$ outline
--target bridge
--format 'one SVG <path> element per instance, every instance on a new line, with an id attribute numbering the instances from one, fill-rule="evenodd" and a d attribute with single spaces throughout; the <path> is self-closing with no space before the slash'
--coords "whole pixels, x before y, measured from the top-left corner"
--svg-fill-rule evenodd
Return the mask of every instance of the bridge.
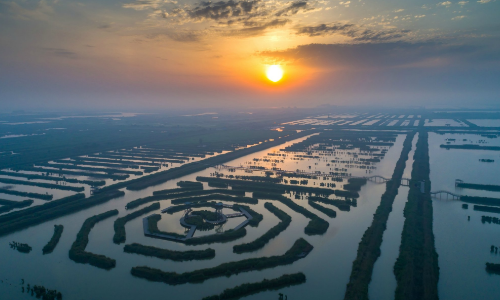
<path id="1" fill-rule="evenodd" d="M 432 198 L 443 200 L 460 200 L 460 195 L 448 191 L 442 190 L 438 190 L 440 191 L 430 192 Z"/>

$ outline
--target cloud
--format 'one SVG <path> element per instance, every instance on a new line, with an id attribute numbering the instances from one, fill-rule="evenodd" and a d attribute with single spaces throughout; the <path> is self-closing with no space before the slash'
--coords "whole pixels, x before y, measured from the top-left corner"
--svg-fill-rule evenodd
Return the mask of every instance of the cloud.
<path id="1" fill-rule="evenodd" d="M 301 11 L 309 11 L 315 9 L 309 5 L 307 1 L 296 1 L 291 4 L 282 10 L 275 13 L 275 16 L 289 16 L 294 15 Z"/>
<path id="2" fill-rule="evenodd" d="M 477 65 L 484 60 L 500 62 L 500 52 L 490 50 L 478 46 L 452 45 L 430 42 L 411 43 L 403 42 L 388 42 L 383 43 L 339 44 L 308 44 L 284 50 L 274 51 L 264 51 L 256 54 L 263 58 L 275 62 L 298 63 L 321 68 L 334 69 L 357 70 L 395 68 L 417 68 L 433 66 L 437 67 L 445 64 L 452 65 L 460 61 L 473 65 Z"/>
<path id="3" fill-rule="evenodd" d="M 213 3 L 209 1 L 207 2 L 202 2 L 196 7 L 192 9 L 187 9 L 186 12 L 189 18 L 196 20 L 210 19 L 213 20 L 228 19 L 232 17 L 236 17 L 245 16 L 249 15 L 256 7 L 261 0 L 243 1 L 237 1 L 229 0 L 227 1 L 220 1 Z"/>
<path id="4" fill-rule="evenodd" d="M 460 20 L 466 18 L 466 16 L 462 15 L 460 16 L 456 16 L 450 19 L 453 20 Z"/>
<path id="5" fill-rule="evenodd" d="M 397 13 L 402 12 L 405 10 L 403 9 L 398 9 L 393 12 Z"/>
<path id="6" fill-rule="evenodd" d="M 461 1 L 457 3 L 462 6 L 463 6 L 467 4 L 468 3 L 470 2 L 468 1 Z"/>
<path id="7" fill-rule="evenodd" d="M 124 8 L 131 8 L 137 10 L 156 9 L 166 4 L 177 4 L 177 1 L 156 0 L 136 0 L 136 1 L 132 3 L 128 3 L 123 5 Z"/>
<path id="8" fill-rule="evenodd" d="M 31 5 L 27 4 L 23 1 L 21 6 L 19 3 L 14 2 L 0 3 L 0 5 L 5 5 L 8 12 L 8 16 L 20 19 L 29 20 L 34 20 L 45 21 L 49 21 L 54 12 L 53 7 L 44 0 L 40 0 L 35 5 Z"/>
<path id="9" fill-rule="evenodd" d="M 338 23 L 322 24 L 315 26 L 302 26 L 296 27 L 296 34 L 301 35 L 306 35 L 311 37 L 337 34 L 352 38 L 355 41 L 365 41 L 378 42 L 399 39 L 404 37 L 411 31 L 405 30 L 375 30 L 367 29 L 351 23 Z"/>
<path id="10" fill-rule="evenodd" d="M 477 1 L 478 3 L 485 4 L 491 2 L 491 0 L 481 0 Z"/>
<path id="11" fill-rule="evenodd" d="M 239 29 L 232 30 L 228 31 L 223 31 L 221 35 L 228 36 L 255 36 L 263 34 L 266 30 L 272 28 L 281 27 L 285 25 L 290 22 L 290 20 L 284 19 L 276 19 L 266 23 L 261 23 L 251 22 L 246 24 L 251 26 L 250 27 Z"/>
<path id="12" fill-rule="evenodd" d="M 66 49 L 62 48 L 42 48 L 45 52 L 51 55 L 57 56 L 58 57 L 74 59 L 78 58 L 76 53 Z"/>
<path id="13" fill-rule="evenodd" d="M 444 1 L 446 2 L 441 2 L 436 5 L 442 6 L 449 7 L 450 7 L 452 3 L 449 1 Z"/>

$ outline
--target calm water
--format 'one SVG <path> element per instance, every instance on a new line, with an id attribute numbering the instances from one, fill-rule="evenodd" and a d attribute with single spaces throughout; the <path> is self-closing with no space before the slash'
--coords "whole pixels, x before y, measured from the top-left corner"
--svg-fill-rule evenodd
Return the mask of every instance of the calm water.
<path id="1" fill-rule="evenodd" d="M 306 201 L 295 201 L 329 222 L 331 226 L 323 236 L 308 236 L 303 233 L 309 220 L 276 201 L 271 201 L 293 218 L 291 225 L 262 249 L 253 253 L 237 254 L 232 253 L 232 245 L 253 241 L 280 221 L 263 207 L 265 200 L 251 207 L 265 216 L 258 228 L 247 227 L 247 236 L 234 242 L 195 246 L 188 246 L 168 241 L 148 238 L 143 235 L 141 217 L 126 224 L 127 243 L 133 242 L 175 250 L 186 250 L 214 248 L 217 256 L 212 260 L 183 262 L 175 262 L 137 255 L 123 253 L 123 245 L 112 244 L 114 217 L 98 223 L 91 232 L 87 251 L 105 255 L 117 260 L 117 267 L 108 272 L 88 265 L 78 264 L 68 259 L 68 251 L 85 219 L 111 209 L 119 209 L 119 217 L 132 212 L 124 209 L 125 204 L 132 200 L 151 195 L 153 191 L 176 187 L 176 180 L 136 192 L 127 191 L 125 196 L 95 207 L 0 238 L 0 254 L 2 259 L 0 293 L 9 299 L 33 299 L 20 292 L 20 279 L 24 278 L 27 283 L 41 285 L 62 291 L 65 299 L 136 299 L 164 297 L 170 298 L 199 299 L 205 296 L 219 293 L 223 290 L 244 283 L 260 281 L 264 278 L 275 278 L 287 273 L 305 272 L 308 283 L 280 290 L 291 299 L 322 299 L 326 295 L 331 299 L 342 299 L 361 236 L 372 222 L 373 214 L 385 189 L 385 185 L 368 182 L 361 190 L 357 207 L 353 207 L 350 212 L 337 212 L 337 217 L 332 219 L 309 206 Z M 144 265 L 168 271 L 184 272 L 218 265 L 222 263 L 254 257 L 280 255 L 287 251 L 299 237 L 303 237 L 315 247 L 307 257 L 292 264 L 258 272 L 243 273 L 236 276 L 211 279 L 202 284 L 187 284 L 175 286 L 151 282 L 130 276 L 131 267 Z M 389 149 L 384 159 L 375 166 L 374 174 L 391 177 L 396 162 L 400 155 L 405 135 L 399 135 L 394 146 Z M 53 234 L 53 224 L 63 224 L 65 228 L 61 239 L 53 254 L 42 255 L 40 251 Z M 228 165 L 238 166 L 286 147 L 289 143 L 232 161 Z M 178 230 L 178 216 L 163 214 L 159 227 L 166 230 Z M 34 249 L 30 254 L 23 254 L 9 248 L 8 241 L 28 242 Z M 254 295 L 244 299 L 274 299 L 279 292 L 273 291 Z M 178 179 L 183 180 L 195 180 L 196 176 L 208 176 L 216 170 L 212 168 Z M 291 170 L 311 165 L 312 161 L 289 162 Z M 170 206 L 170 201 L 160 201 L 162 209 Z M 319 161 L 315 168 L 321 169 L 324 162 Z M 238 224 L 227 223 L 225 229 Z M 353 172 L 364 171 L 353 168 Z M 388 249 L 394 248 L 388 244 Z M 401 223 L 396 219 L 395 224 Z M 241 221 L 235 219 L 233 223 Z"/>
<path id="2" fill-rule="evenodd" d="M 500 225 L 494 224 L 481 224 L 481 215 L 495 216 L 499 218 L 498 214 L 475 211 L 470 203 L 467 210 L 462 209 L 460 201 L 445 201 L 435 199 L 433 203 L 434 217 L 434 233 L 437 252 L 439 256 L 440 278 L 438 287 L 440 299 L 498 299 L 500 295 L 500 275 L 489 275 L 485 270 L 485 262 L 491 262 L 500 263 L 500 255 L 490 254 L 490 245 L 500 246 L 499 234 L 500 230 Z M 476 150 L 446 150 L 438 147 L 448 138 L 455 139 L 461 143 L 471 142 L 476 143 L 480 140 L 486 140 L 487 145 L 495 146 L 500 144 L 500 139 L 489 139 L 476 135 L 466 135 L 452 134 L 440 135 L 429 133 L 432 190 L 446 190 L 460 194 L 500 198 L 500 193 L 466 189 L 455 189 L 454 183 L 457 178 L 471 183 L 492 184 L 500 185 L 500 152 Z M 495 163 L 482 163 L 477 160 L 485 158 L 495 159 Z M 470 222 L 466 219 L 470 215 Z"/>

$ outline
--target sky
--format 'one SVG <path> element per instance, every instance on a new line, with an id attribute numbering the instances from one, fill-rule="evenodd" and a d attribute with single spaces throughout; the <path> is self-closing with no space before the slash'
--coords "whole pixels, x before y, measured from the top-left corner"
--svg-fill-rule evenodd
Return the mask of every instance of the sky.
<path id="1" fill-rule="evenodd" d="M 409 0 L 301 0 L 293 1 L 257 0 L 239 1 L 123 0 L 89 1 L 53 0 L 28 0 L 10 1 L 0 0 L 0 106 L 6 109 L 96 108 L 151 109 L 229 107 L 309 107 L 319 105 L 422 106 L 445 105 L 453 106 L 500 105 L 500 0 L 449 1 Z M 275 84 L 266 78 L 265 71 L 271 65 L 280 65 L 284 72 L 283 78 Z"/>

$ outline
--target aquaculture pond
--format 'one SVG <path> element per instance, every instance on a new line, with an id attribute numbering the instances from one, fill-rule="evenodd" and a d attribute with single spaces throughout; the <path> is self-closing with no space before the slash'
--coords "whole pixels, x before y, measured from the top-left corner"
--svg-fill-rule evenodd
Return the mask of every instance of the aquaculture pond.
<path id="1" fill-rule="evenodd" d="M 485 269 L 485 262 L 500 263 L 500 254 L 490 252 L 491 245 L 500 247 L 498 236 L 500 229 L 500 225 L 492 223 L 482 223 L 481 216 L 500 217 L 497 213 L 478 211 L 473 209 L 474 203 L 468 203 L 468 209 L 464 209 L 462 205 L 467 203 L 443 197 L 443 199 L 433 199 L 434 222 L 433 226 L 436 248 L 439 258 L 440 275 L 438 290 L 441 299 L 490 299 L 497 298 L 500 294 L 499 275 L 489 274 Z M 432 191 L 444 190 L 460 195 L 500 198 L 500 192 L 460 188 L 455 188 L 455 180 L 459 179 L 467 183 L 494 185 L 500 185 L 500 151 L 457 149 L 446 150 L 439 145 L 448 144 L 467 144 L 491 146 L 500 146 L 500 138 L 468 134 L 441 134 L 429 133 L 429 141 Z M 491 162 L 484 162 L 480 160 L 491 160 Z"/>
<path id="2" fill-rule="evenodd" d="M 100 205 L 35 226 L 0 238 L 0 253 L 3 263 L 0 269 L 0 294 L 9 299 L 33 299 L 21 291 L 21 280 L 61 291 L 65 299 L 135 299 L 165 297 L 169 298 L 200 299 L 244 283 L 258 282 L 265 278 L 272 279 L 282 275 L 303 272 L 307 278 L 306 283 L 280 289 L 290 299 L 322 299 L 326 295 L 332 299 L 343 299 L 360 239 L 371 221 L 386 185 L 368 180 L 352 199 L 332 194 L 327 199 L 349 202 L 347 210 L 319 202 L 315 203 L 336 212 L 336 217 L 332 218 L 309 204 L 307 193 L 296 192 L 302 188 L 318 188 L 345 191 L 344 186 L 349 183 L 347 175 L 361 177 L 378 175 L 391 178 L 396 162 L 400 156 L 405 135 L 401 133 L 379 136 L 371 132 L 353 145 L 339 145 L 333 134 L 317 135 L 296 140 L 228 162 L 225 167 L 211 168 L 138 191 L 124 190 L 125 195 Z M 167 200 L 152 201 L 127 210 L 125 205 L 134 200 L 150 196 L 156 191 L 179 188 L 179 181 L 196 181 L 201 178 L 233 180 L 249 180 L 241 177 L 279 178 L 278 170 L 293 172 L 304 177 L 283 177 L 279 185 L 291 186 L 283 196 L 330 224 L 325 233 L 309 235 L 304 232 L 310 220 L 299 208 L 292 209 L 289 203 L 261 195 L 256 203 L 242 203 L 263 216 L 263 220 L 255 227 L 249 225 L 245 227 L 246 235 L 230 242 L 206 244 L 193 246 L 168 240 L 151 238 L 144 235 L 143 218 L 178 203 Z M 309 253 L 296 259 L 293 263 L 257 271 L 245 272 L 229 277 L 223 276 L 209 279 L 201 283 L 190 283 L 174 285 L 146 280 L 132 275 L 131 268 L 139 266 L 146 266 L 168 272 L 184 273 L 217 266 L 223 263 L 285 254 L 299 238 L 303 238 L 314 247 Z M 69 258 L 68 252 L 86 218 L 114 209 L 118 210 L 118 215 L 99 221 L 90 231 L 88 244 L 85 251 L 116 259 L 116 267 L 106 270 L 86 264 L 77 263 Z M 175 261 L 124 252 L 124 245 L 132 243 L 178 251 L 215 249 L 215 258 L 205 260 Z M 233 251 L 233 246 L 254 241 L 281 221 L 263 205 L 270 202 L 291 217 L 291 224 L 263 247 L 255 251 L 238 254 Z M 388 262 L 393 258 L 402 222 L 400 216 L 406 190 L 401 188 L 395 204 L 397 215 L 389 220 L 389 226 L 394 225 L 394 232 L 387 231 L 382 248 L 384 256 L 386 248 Z M 160 202 L 160 208 L 126 222 L 126 243 L 113 244 L 114 224 L 116 219 L 146 207 L 155 202 Z M 186 231 L 178 222 L 183 212 L 163 215 L 158 225 L 161 230 L 182 234 Z M 52 254 L 42 255 L 42 249 L 52 237 L 55 223 L 64 225 L 64 233 Z M 13 240 L 30 245 L 34 249 L 28 254 L 12 250 L 7 244 Z M 245 299 L 275 299 L 278 291 L 268 291 L 246 297 Z M 238 217 L 224 224 L 223 232 L 232 228 L 245 219 Z M 382 276 L 390 275 L 388 270 L 375 267 L 376 273 Z M 209 186 L 209 182 L 202 181 L 204 190 L 225 188 Z M 239 204 L 226 199 L 213 199 L 228 205 Z M 194 235 L 202 237 L 214 232 L 200 231 Z M 245 191 L 244 196 L 251 197 L 253 191 Z M 233 190 L 231 182 L 227 191 Z M 224 213 L 232 213 L 224 208 Z M 405 177 L 410 176 L 407 169 Z M 214 208 L 195 208 L 210 210 Z"/>

